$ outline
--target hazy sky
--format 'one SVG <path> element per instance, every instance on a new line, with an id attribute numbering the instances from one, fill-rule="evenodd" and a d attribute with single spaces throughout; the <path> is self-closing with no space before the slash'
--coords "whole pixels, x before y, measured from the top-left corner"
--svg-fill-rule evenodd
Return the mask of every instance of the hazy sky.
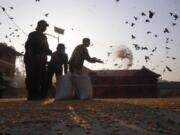
<path id="1" fill-rule="evenodd" d="M 46 32 L 53 35 L 58 36 L 54 31 L 54 26 L 55 26 L 65 29 L 64 35 L 60 35 L 60 42 L 64 42 L 67 48 L 66 51 L 70 56 L 75 46 L 81 43 L 82 37 L 89 37 L 91 40 L 93 45 L 88 48 L 91 56 L 95 56 L 105 61 L 105 64 L 91 64 L 85 63 L 86 66 L 92 69 L 123 69 L 127 67 L 127 63 L 132 62 L 130 69 L 140 69 L 143 65 L 157 73 L 161 74 L 163 79 L 175 81 L 180 81 L 180 52 L 179 54 L 180 46 L 180 18 L 175 20 L 175 15 L 180 16 L 180 0 L 121 0 L 117 3 L 116 0 L 41 0 L 36 2 L 36 0 L 0 0 L 0 6 L 6 7 L 6 11 L 10 17 L 13 17 L 13 20 L 26 34 L 19 30 L 17 32 L 17 28 L 1 8 L 0 13 L 0 42 L 5 42 L 9 45 L 14 46 L 16 50 L 20 52 L 24 51 L 24 44 L 27 38 L 27 34 L 28 34 L 35 29 L 37 21 L 44 18 L 50 25 Z M 121 47 L 126 48 L 132 52 L 131 62 L 127 59 L 117 59 L 112 55 Z M 55 51 L 58 39 L 48 36 L 49 45 L 52 50 Z M 133 44 L 138 44 L 139 47 L 147 47 L 149 50 L 143 50 L 141 49 L 137 50 Z M 149 19 L 149 10 L 155 13 L 153 17 Z M 169 33 L 164 33 L 165 28 L 169 29 Z M 143 11 L 147 15 L 145 16 L 140 15 Z M 150 58 L 146 63 L 145 56 Z M 166 66 L 173 70 L 169 72 Z M 133 35 L 137 38 L 132 39 L 131 35 Z M 108 57 L 108 52 L 113 53 Z M 148 19 L 151 22 L 144 22 Z M 48 17 L 44 16 L 48 12 Z M 174 13 L 171 17 L 170 12 Z M 148 30 L 152 33 L 147 34 Z M 152 50 L 156 48 L 157 48 L 153 53 Z M 136 24 L 132 27 L 130 24 Z M 136 21 L 134 17 L 138 17 Z M 9 8 L 13 6 L 13 9 Z M 175 26 L 172 26 L 174 22 Z"/>

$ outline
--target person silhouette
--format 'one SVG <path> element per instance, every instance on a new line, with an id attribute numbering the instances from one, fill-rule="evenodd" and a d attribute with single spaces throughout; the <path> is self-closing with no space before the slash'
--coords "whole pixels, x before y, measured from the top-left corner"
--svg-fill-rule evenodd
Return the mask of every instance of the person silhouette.
<path id="1" fill-rule="evenodd" d="M 25 82 L 28 95 L 27 99 L 30 100 L 37 100 L 42 99 L 46 97 L 45 88 L 45 79 L 46 73 L 47 55 L 52 55 L 52 51 L 49 48 L 48 41 L 47 43 L 47 38 L 44 33 L 49 25 L 45 20 L 39 20 L 37 24 L 36 30 L 32 32 L 28 35 L 28 38 L 25 44 L 25 51 L 24 60 L 26 73 L 26 77 Z"/>
<path id="2" fill-rule="evenodd" d="M 93 57 L 91 58 L 88 52 L 87 47 L 91 46 L 90 45 L 90 39 L 88 38 L 83 38 L 82 43 L 83 44 L 81 44 L 76 47 L 75 48 L 73 52 L 69 61 L 69 66 L 70 72 L 80 74 L 82 74 L 83 65 L 85 60 L 86 60 L 91 63 L 97 63 L 95 62 L 102 63 L 103 63 L 103 61 L 95 57 Z"/>
<path id="3" fill-rule="evenodd" d="M 64 70 L 64 74 L 67 74 L 68 70 L 68 56 L 65 52 L 65 45 L 63 43 L 59 43 L 61 44 L 58 44 L 55 52 L 52 53 L 54 54 L 52 54 L 50 62 L 48 63 L 47 74 L 47 91 L 52 85 L 52 78 L 55 72 L 56 78 L 56 82 L 58 82 L 59 78 L 63 73 L 63 68 Z"/>

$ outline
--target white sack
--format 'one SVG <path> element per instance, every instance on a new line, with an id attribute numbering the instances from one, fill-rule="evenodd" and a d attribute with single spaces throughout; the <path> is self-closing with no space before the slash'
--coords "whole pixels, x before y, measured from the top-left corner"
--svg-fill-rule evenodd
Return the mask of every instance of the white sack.
<path id="1" fill-rule="evenodd" d="M 71 79 L 71 74 L 67 74 L 65 75 L 64 75 L 60 77 L 58 82 L 57 85 L 56 89 L 55 100 L 66 99 L 70 99 L 74 98 L 75 94 Z"/>
<path id="2" fill-rule="evenodd" d="M 86 75 L 81 75 L 73 74 L 72 76 L 74 87 L 75 85 L 76 92 L 79 98 L 82 99 L 91 99 L 93 94 L 92 86 L 90 78 Z"/>

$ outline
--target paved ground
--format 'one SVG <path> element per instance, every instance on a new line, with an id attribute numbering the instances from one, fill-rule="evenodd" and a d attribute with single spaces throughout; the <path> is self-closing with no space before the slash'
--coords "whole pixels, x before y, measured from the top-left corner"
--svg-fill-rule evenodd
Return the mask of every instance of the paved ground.
<path id="1" fill-rule="evenodd" d="M 85 134 L 94 135 L 180 135 L 180 98 L 166 98 L 162 99 L 95 99 L 87 101 L 70 100 L 64 101 L 55 101 L 52 99 L 48 99 L 44 101 L 27 101 L 24 99 L 0 99 L 0 135 L 87 135 Z"/>

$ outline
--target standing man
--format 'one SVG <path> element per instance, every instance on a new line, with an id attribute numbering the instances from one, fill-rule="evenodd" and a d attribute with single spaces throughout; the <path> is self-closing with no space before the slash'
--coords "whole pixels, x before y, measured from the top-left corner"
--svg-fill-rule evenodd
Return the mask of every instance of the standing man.
<path id="1" fill-rule="evenodd" d="M 82 42 L 83 43 L 79 45 L 75 48 L 69 61 L 69 64 L 70 72 L 75 73 L 81 74 L 82 72 L 84 61 L 85 60 L 86 60 L 91 63 L 96 63 L 94 62 L 103 63 L 103 61 L 99 59 L 98 59 L 95 57 L 91 58 L 89 55 L 87 48 L 88 47 L 90 46 L 90 39 L 88 38 L 83 38 Z"/>
<path id="2" fill-rule="evenodd" d="M 47 38 L 44 33 L 49 25 L 48 24 L 45 20 L 39 20 L 37 24 L 36 30 L 30 33 L 27 40 L 25 44 L 25 51 L 24 60 L 26 72 L 26 79 L 25 81 L 28 94 L 28 100 L 39 100 L 46 97 L 44 90 L 45 91 L 46 91 L 45 84 L 46 73 L 47 55 L 52 55 L 52 51 L 49 48 L 48 41 L 47 43 Z"/>

